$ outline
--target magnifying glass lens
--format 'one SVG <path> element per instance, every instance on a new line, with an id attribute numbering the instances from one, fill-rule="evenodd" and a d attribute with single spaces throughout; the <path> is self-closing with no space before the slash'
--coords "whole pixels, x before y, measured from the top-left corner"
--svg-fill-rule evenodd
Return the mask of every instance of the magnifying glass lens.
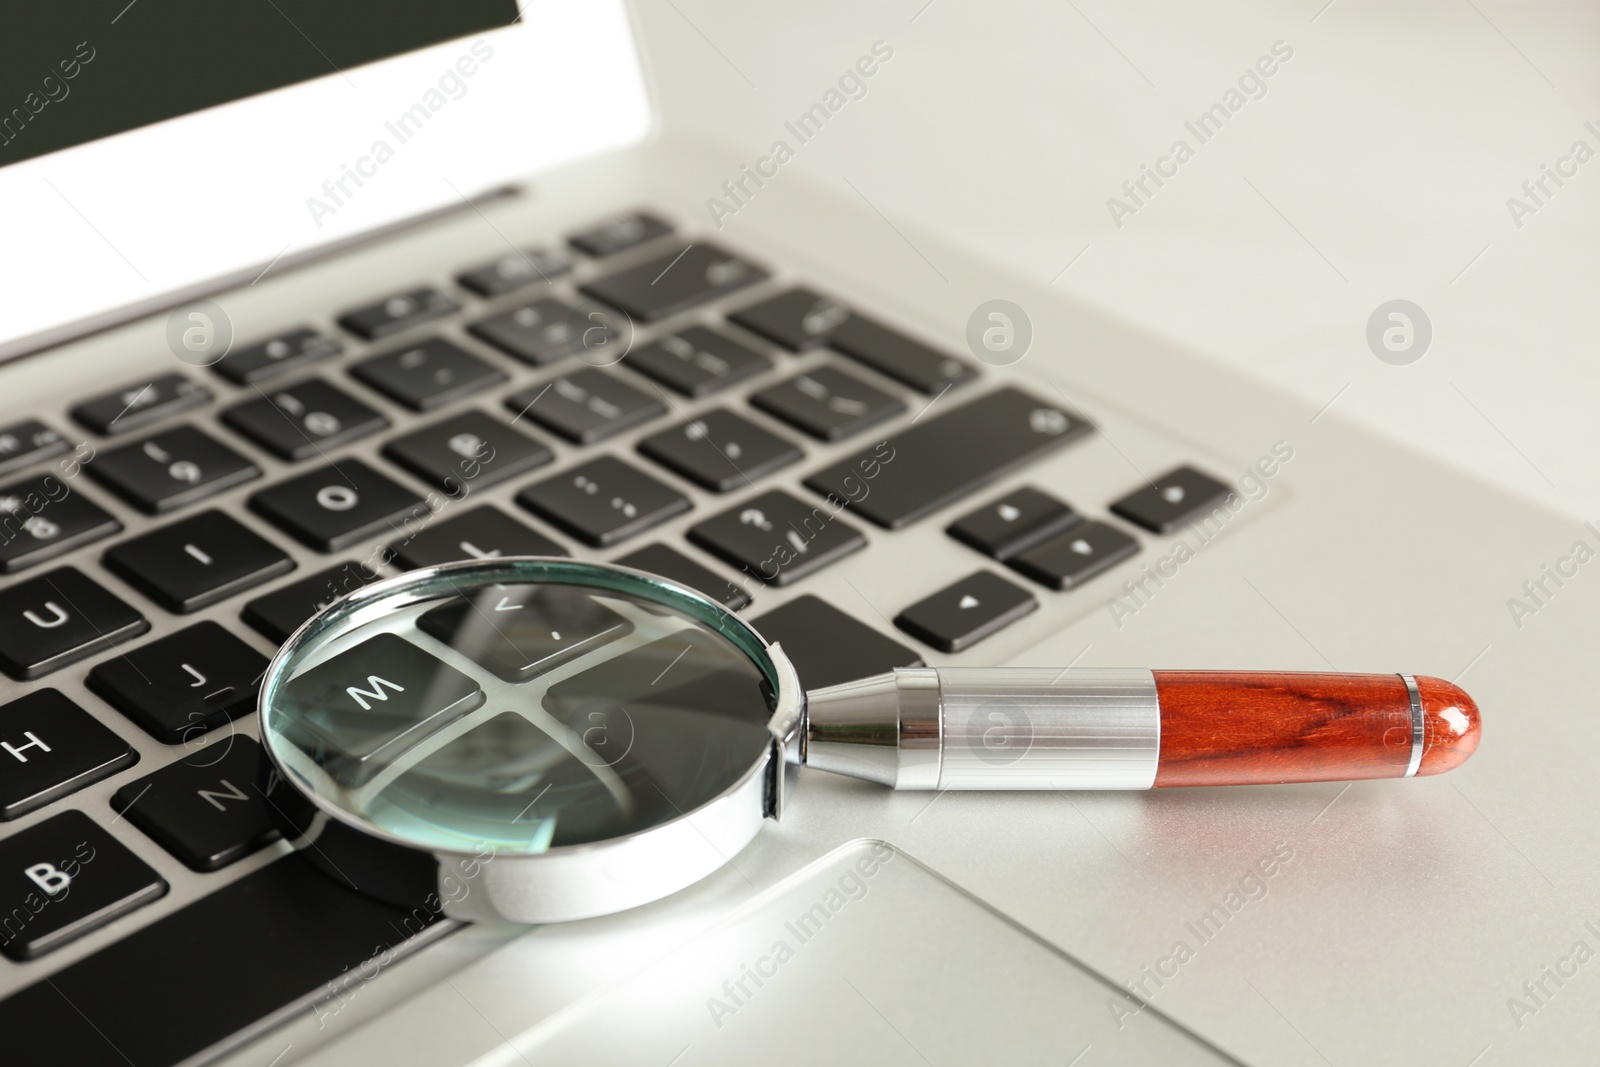
<path id="1" fill-rule="evenodd" d="M 324 813 L 421 850 L 534 854 L 632 835 L 680 818 L 723 795 L 750 775 L 769 751 L 776 685 L 768 659 L 710 602 L 656 579 L 569 562 L 528 560 L 445 568 L 376 585 L 331 608 L 290 639 L 263 686 L 263 738 L 280 772 L 294 779 Z"/>

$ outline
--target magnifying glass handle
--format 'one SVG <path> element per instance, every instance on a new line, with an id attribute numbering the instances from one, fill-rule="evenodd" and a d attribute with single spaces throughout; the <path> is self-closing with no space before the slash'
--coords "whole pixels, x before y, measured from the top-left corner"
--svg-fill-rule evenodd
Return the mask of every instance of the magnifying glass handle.
<path id="1" fill-rule="evenodd" d="M 1442 773 L 1463 763 L 1477 746 L 1480 730 L 1478 707 L 1461 688 L 1435 677 L 1384 674 L 941 667 L 906 669 L 809 693 L 802 759 L 811 766 L 904 789 L 1139 789 L 1174 786 L 1233 785 L 1407 777 Z"/>

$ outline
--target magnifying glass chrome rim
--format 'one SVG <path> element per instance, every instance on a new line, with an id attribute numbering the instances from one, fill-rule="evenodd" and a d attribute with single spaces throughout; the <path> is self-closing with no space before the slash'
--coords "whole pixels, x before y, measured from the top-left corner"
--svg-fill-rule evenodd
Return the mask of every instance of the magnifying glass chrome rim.
<path id="1" fill-rule="evenodd" d="M 527 923 L 557 922 L 613 913 L 660 899 L 715 872 L 755 837 L 766 818 L 781 817 L 785 787 L 785 752 L 798 741 L 806 699 L 794 667 L 779 647 L 714 600 L 685 585 L 635 568 L 559 557 L 521 556 L 447 563 L 387 578 L 345 594 L 306 621 L 279 647 L 262 678 L 257 715 L 260 737 L 272 772 L 315 809 L 316 817 L 296 834 L 285 826 L 285 838 L 315 863 L 320 858 L 335 873 L 340 841 L 369 846 L 375 842 L 436 864 L 438 879 L 430 901 L 419 901 L 410 893 L 392 894 L 383 885 L 357 885 L 357 889 L 407 907 L 421 904 L 458 920 Z M 603 840 L 551 847 L 541 852 L 479 851 L 425 846 L 359 817 L 302 784 L 281 759 L 268 714 L 273 694 L 288 681 L 289 661 L 323 633 L 349 621 L 359 627 L 363 612 L 408 590 L 416 595 L 403 606 L 462 593 L 455 579 L 470 577 L 472 587 L 548 583 L 610 591 L 675 609 L 724 636 L 749 657 L 774 689 L 774 710 L 768 721 L 769 744 L 744 772 L 716 797 L 661 824 Z M 327 820 L 360 836 L 328 834 Z"/>

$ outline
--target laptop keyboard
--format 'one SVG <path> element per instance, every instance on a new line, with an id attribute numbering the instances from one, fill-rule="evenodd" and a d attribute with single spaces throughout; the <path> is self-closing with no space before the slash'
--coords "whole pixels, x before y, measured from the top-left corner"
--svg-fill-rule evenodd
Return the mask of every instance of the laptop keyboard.
<path id="1" fill-rule="evenodd" d="M 48 809 L 90 784 L 128 770 L 139 757 L 116 733 L 128 722 L 174 750 L 172 762 L 131 772 L 103 811 L 62 810 L 0 839 L 0 950 L 25 981 L 27 963 L 162 897 L 168 885 L 104 829 L 123 818 L 193 872 L 220 871 L 273 841 L 254 740 L 222 728 L 252 711 L 266 657 L 212 619 L 140 643 L 154 614 L 184 615 L 215 604 L 275 644 L 336 597 L 377 579 L 379 564 L 402 570 L 458 559 L 569 552 L 558 537 L 596 548 L 631 546 L 616 562 L 672 576 L 741 611 L 763 585 L 786 586 L 891 539 L 901 529 L 1094 432 L 1081 416 L 1015 385 L 986 388 L 980 369 L 809 287 L 759 294 L 769 269 L 712 243 L 686 243 L 660 215 L 630 212 L 569 237 L 570 250 L 546 248 L 464 266 L 455 294 L 419 284 L 337 315 L 343 338 L 293 323 L 204 370 L 138 380 L 1 429 L 0 570 L 20 577 L 0 589 L 0 671 L 39 687 L 0 707 L 0 822 Z M 274 861 L 52 973 L 51 981 L 75 994 L 68 1014 L 42 981 L 0 1001 L 0 1030 L 37 1033 L 40 1018 L 82 1030 L 87 1017 L 106 1033 L 46 1036 L 53 1060 L 122 1062 L 114 1048 L 141 1050 L 140 1062 L 174 1062 L 226 1038 L 435 923 L 367 900 L 294 862 Z M 949 653 L 966 649 L 1140 550 L 1137 537 L 1033 487 L 983 503 L 949 528 L 982 567 L 956 583 L 930 574 L 926 596 L 894 620 L 906 639 Z M 785 648 L 811 687 L 923 662 L 920 652 L 809 594 L 752 620 Z M 1136 527 L 1167 534 L 1219 503 L 1229 489 L 1203 472 L 1183 466 L 1103 506 Z M 110 507 L 47 467 L 72 447 L 56 426 L 62 413 L 102 438 L 87 468 Z M 98 564 L 139 592 L 137 604 L 112 594 L 88 566 L 44 567 L 51 558 L 105 540 Z M 691 522 L 681 543 L 646 535 L 697 508 L 694 489 L 728 497 Z M 808 440 L 862 443 L 856 454 L 807 472 Z M 515 505 L 439 506 L 500 482 L 513 482 Z M 588 260 L 582 307 L 551 294 L 548 283 Z M 107 707 L 82 708 L 50 684 L 72 669 Z M 328 557 L 328 567 L 300 572 L 282 544 L 292 540 Z M 237 961 L 242 947 L 253 953 L 247 977 L 213 988 L 206 977 Z M 805 498 L 762 481 L 791 466 L 802 471 Z M 827 348 L 828 361 L 794 373 L 784 355 Z M 686 419 L 673 399 L 715 396 L 718 406 Z M 260 484 L 240 505 L 203 502 L 253 480 Z M 124 535 L 121 505 L 162 520 Z M 338 450 L 373 436 L 382 442 L 371 463 Z M 639 426 L 652 428 L 628 451 L 605 442 Z M 461 327 L 466 344 L 427 332 L 447 321 Z M 385 415 L 368 400 L 381 397 L 414 414 Z M 215 405 L 216 428 L 183 420 Z M 380 544 L 361 561 L 333 554 Z M 115 649 L 87 671 L 74 664 Z M 673 325 L 689 310 L 704 322 Z"/>

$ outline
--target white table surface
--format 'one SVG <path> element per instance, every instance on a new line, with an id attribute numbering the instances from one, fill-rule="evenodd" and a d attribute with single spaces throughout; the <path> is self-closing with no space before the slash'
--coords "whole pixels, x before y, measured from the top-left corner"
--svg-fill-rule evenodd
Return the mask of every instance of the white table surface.
<path id="1" fill-rule="evenodd" d="M 774 181 L 800 175 L 869 202 L 886 219 L 916 227 L 1155 332 L 1305 399 L 1581 519 L 1600 518 L 1600 363 L 1595 333 L 1600 194 L 1600 123 L 1600 4 L 1492 0 L 1114 3 L 1109 0 L 818 0 L 780 5 L 722 0 L 637 0 L 637 14 L 669 132 L 720 142 L 753 164 L 780 137 L 797 150 Z M 1398 297 L 1416 302 L 1432 320 L 1433 343 L 1420 361 L 1400 367 L 1379 361 L 1366 345 L 1366 322 L 1376 306 Z M 879 39 L 895 54 L 813 139 L 802 145 L 783 127 L 822 96 Z M 1279 40 L 1294 53 L 1205 145 L 1185 128 Z M 1136 213 L 1116 225 L 1106 202 L 1181 136 L 1197 151 Z M 1518 227 L 1506 202 L 1582 138 L 1597 154 Z M 906 283 L 941 285 L 934 265 L 907 243 Z"/>

